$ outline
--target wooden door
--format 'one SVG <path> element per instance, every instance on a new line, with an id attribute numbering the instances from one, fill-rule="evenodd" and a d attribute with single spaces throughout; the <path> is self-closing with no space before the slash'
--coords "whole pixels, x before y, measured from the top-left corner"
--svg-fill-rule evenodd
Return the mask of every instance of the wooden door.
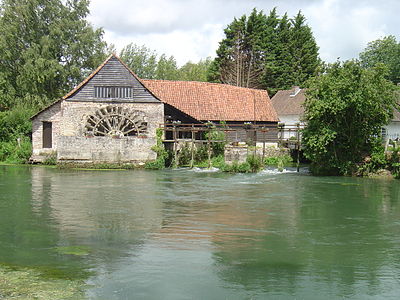
<path id="1" fill-rule="evenodd" d="M 43 122 L 43 148 L 52 148 L 52 123 L 50 122 Z"/>

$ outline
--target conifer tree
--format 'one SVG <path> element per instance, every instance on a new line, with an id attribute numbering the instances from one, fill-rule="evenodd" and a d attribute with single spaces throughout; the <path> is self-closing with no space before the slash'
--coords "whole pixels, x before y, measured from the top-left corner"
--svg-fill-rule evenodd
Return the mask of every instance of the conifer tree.
<path id="1" fill-rule="evenodd" d="M 305 22 L 307 21 L 300 11 L 292 21 L 291 37 L 289 46 L 293 62 L 293 84 L 295 85 L 302 86 L 307 79 L 315 75 L 318 67 L 320 65 L 320 61 L 318 53 L 319 48 L 318 47 L 313 36 L 311 29 Z"/>
<path id="2" fill-rule="evenodd" d="M 269 89 L 271 96 L 280 89 L 287 89 L 294 85 L 304 85 L 307 79 L 316 74 L 320 61 L 318 54 L 318 49 L 310 27 L 305 23 L 306 19 L 300 11 L 291 21 L 285 13 L 282 18 L 278 16 L 276 8 L 273 8 L 267 17 L 262 11 L 253 10 L 249 17 L 245 15 L 229 24 L 225 30 L 225 38 L 221 41 L 217 52 L 217 56 L 210 66 L 208 80 L 216 82 L 221 82 L 239 86 Z"/>
<path id="3" fill-rule="evenodd" d="M 238 19 L 235 18 L 231 24 L 224 30 L 226 38 L 220 42 L 220 45 L 217 51 L 217 57 L 211 67 L 210 77 L 211 81 L 217 81 L 238 86 L 251 87 L 260 87 L 260 78 L 263 71 L 263 49 L 262 45 L 263 39 L 261 35 L 265 26 L 265 16 L 262 12 L 258 12 L 255 8 L 248 18 L 245 15 Z"/>

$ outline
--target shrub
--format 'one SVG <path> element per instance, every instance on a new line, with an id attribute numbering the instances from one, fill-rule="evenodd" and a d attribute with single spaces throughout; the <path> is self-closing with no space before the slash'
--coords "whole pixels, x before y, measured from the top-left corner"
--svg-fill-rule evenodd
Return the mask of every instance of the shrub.
<path id="1" fill-rule="evenodd" d="M 234 161 L 233 163 L 229 165 L 227 164 L 224 165 L 222 169 L 223 172 L 236 173 L 249 173 L 251 169 L 250 165 L 248 162 L 240 163 L 238 161 Z"/>
<path id="2" fill-rule="evenodd" d="M 248 155 L 246 159 L 246 161 L 249 165 L 250 167 L 250 171 L 255 173 L 256 172 L 260 171 L 263 167 L 264 165 L 262 160 L 260 156 L 256 155 Z"/>
<path id="3" fill-rule="evenodd" d="M 58 153 L 54 152 L 53 153 L 46 155 L 46 157 L 43 162 L 42 164 L 47 165 L 56 165 L 57 163 L 57 154 Z"/>
<path id="4" fill-rule="evenodd" d="M 388 168 L 392 173 L 395 178 L 400 179 L 400 150 L 398 149 L 391 153 L 388 159 Z"/>
<path id="5" fill-rule="evenodd" d="M 156 161 L 152 161 L 146 162 L 145 167 L 147 169 L 164 169 L 166 165 L 166 159 L 167 159 L 169 155 L 167 151 L 165 150 L 164 145 L 162 141 L 163 131 L 161 128 L 157 128 L 156 131 L 156 145 L 151 148 L 157 155 Z"/>
<path id="6" fill-rule="evenodd" d="M 21 138 L 19 145 L 17 141 L 0 142 L 0 161 L 11 163 L 26 163 L 31 155 L 32 151 L 32 146 L 30 140 L 26 137 Z"/>
<path id="7" fill-rule="evenodd" d="M 380 136 L 381 128 L 389 122 L 396 101 L 395 94 L 396 87 L 386 79 L 387 71 L 383 65 L 367 69 L 363 68 L 358 61 L 349 61 L 342 63 L 338 62 L 328 66 L 324 73 L 310 80 L 306 95 L 304 119 L 307 125 L 302 133 L 302 140 L 305 156 L 312 161 L 312 172 L 324 175 L 352 175 L 357 169 L 357 165 L 361 163 L 366 155 L 372 155 L 375 137 Z"/>
<path id="8" fill-rule="evenodd" d="M 285 155 L 274 157 L 266 157 L 264 160 L 264 164 L 267 165 L 286 165 L 292 163 L 293 161 L 292 157 L 289 155 L 285 154 Z"/>

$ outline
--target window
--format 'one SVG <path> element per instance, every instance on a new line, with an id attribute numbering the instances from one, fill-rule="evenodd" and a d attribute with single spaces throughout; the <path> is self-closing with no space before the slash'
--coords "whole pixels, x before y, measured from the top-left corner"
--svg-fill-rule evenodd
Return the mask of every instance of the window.
<path id="1" fill-rule="evenodd" d="M 95 98 L 133 98 L 133 88 L 131 87 L 111 86 L 95 86 Z"/>
<path id="2" fill-rule="evenodd" d="M 52 123 L 50 122 L 43 122 L 43 126 L 42 143 L 42 147 L 45 148 L 52 148 Z"/>

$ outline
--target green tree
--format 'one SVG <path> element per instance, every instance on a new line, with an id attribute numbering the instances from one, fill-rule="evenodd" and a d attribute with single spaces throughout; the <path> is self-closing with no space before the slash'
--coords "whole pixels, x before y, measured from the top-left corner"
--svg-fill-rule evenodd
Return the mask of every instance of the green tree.
<path id="1" fill-rule="evenodd" d="M 368 68 L 373 67 L 379 63 L 383 63 L 387 66 L 389 70 L 388 79 L 395 83 L 395 84 L 400 83 L 400 44 L 396 40 L 395 36 L 388 36 L 371 42 L 370 42 L 367 47 L 360 55 L 360 59 L 363 66 Z"/>
<path id="2" fill-rule="evenodd" d="M 179 75 L 178 74 L 178 69 L 176 61 L 174 57 L 170 55 L 169 59 L 165 54 L 162 54 L 159 59 L 157 63 L 156 74 L 156 79 L 173 80 L 177 80 Z"/>
<path id="3" fill-rule="evenodd" d="M 90 3 L 86 0 L 3 0 L 0 9 L 0 110 L 9 109 L 19 103 L 29 103 L 34 106 L 40 107 L 61 96 L 67 91 L 79 83 L 88 72 L 96 67 L 104 58 L 105 44 L 102 40 L 102 29 L 93 29 L 86 19 L 89 12 L 88 7 Z"/>
<path id="4" fill-rule="evenodd" d="M 197 63 L 188 62 L 180 68 L 179 69 L 179 80 L 190 81 L 207 81 L 207 73 L 211 63 L 211 58 L 207 58 L 203 60 L 201 60 Z"/>
<path id="5" fill-rule="evenodd" d="M 262 38 L 260 34 L 262 33 L 266 18 L 262 11 L 258 12 L 255 8 L 248 18 L 244 15 L 238 19 L 234 18 L 233 22 L 224 30 L 225 38 L 220 42 L 220 46 L 217 50 L 217 56 L 211 67 L 209 81 L 218 81 L 233 85 L 247 87 L 259 87 L 262 73 L 263 62 L 262 49 Z"/>
<path id="6" fill-rule="evenodd" d="M 120 54 L 120 58 L 127 64 L 130 69 L 134 72 L 141 78 L 152 79 L 156 77 L 157 63 L 157 55 L 155 51 L 150 49 L 143 45 L 141 46 L 135 45 L 137 44 L 130 43 L 121 50 Z"/>
<path id="7" fill-rule="evenodd" d="M 304 84 L 310 77 L 315 76 L 320 64 L 319 54 L 318 53 L 319 49 L 314 38 L 310 27 L 305 23 L 306 21 L 300 10 L 292 21 L 291 36 L 289 44 L 289 50 L 291 55 L 290 59 L 293 61 L 292 70 L 293 74 L 292 85 L 303 86 Z"/>
<path id="8" fill-rule="evenodd" d="M 249 17 L 245 15 L 229 24 L 224 31 L 225 37 L 220 43 L 215 60 L 210 65 L 208 76 L 209 81 L 217 81 L 234 85 L 246 87 L 262 88 L 267 89 L 272 94 L 281 89 L 286 89 L 294 85 L 303 86 L 309 77 L 316 75 L 320 62 L 317 46 L 310 27 L 306 24 L 306 20 L 300 11 L 291 21 L 286 14 L 279 18 L 275 7 L 267 16 L 261 11 L 253 10 Z"/>
<path id="9" fill-rule="evenodd" d="M 263 85 L 271 94 L 275 94 L 280 89 L 289 89 L 293 84 L 293 58 L 290 47 L 291 37 L 292 37 L 291 30 L 291 23 L 286 13 L 279 21 L 275 8 L 268 17 L 268 21 L 270 33 L 266 35 L 267 39 L 265 42 L 266 48 L 266 61 L 263 81 Z"/>
<path id="10" fill-rule="evenodd" d="M 312 162 L 312 172 L 319 174 L 335 174 L 339 175 L 352 174 L 356 169 L 357 164 L 362 162 L 366 156 L 371 154 L 373 149 L 380 140 L 381 127 L 387 124 L 390 120 L 395 102 L 395 86 L 385 78 L 387 70 L 382 64 L 370 69 L 363 69 L 359 61 L 348 61 L 343 63 L 338 62 L 328 66 L 324 74 L 310 80 L 306 96 L 305 109 L 305 120 L 307 125 L 303 132 L 304 153 Z"/>

